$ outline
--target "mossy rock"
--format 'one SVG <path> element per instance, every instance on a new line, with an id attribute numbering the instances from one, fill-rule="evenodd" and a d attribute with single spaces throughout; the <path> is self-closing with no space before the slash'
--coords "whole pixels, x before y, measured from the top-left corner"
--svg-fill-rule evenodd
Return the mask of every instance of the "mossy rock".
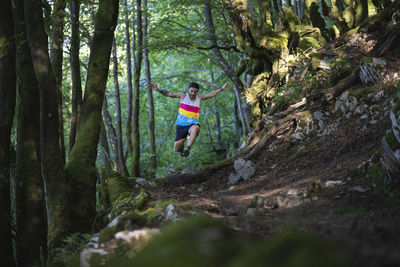
<path id="1" fill-rule="evenodd" d="M 112 204 L 119 198 L 122 193 L 130 192 L 130 185 L 127 179 L 127 178 L 124 177 L 119 173 L 111 170 L 103 169 L 102 174 L 102 180 L 104 180 L 107 186 L 108 197 L 111 205 Z"/>
<path id="2" fill-rule="evenodd" d="M 375 93 L 377 91 L 377 87 L 375 86 L 369 86 L 371 87 L 359 88 L 354 90 L 350 90 L 349 93 L 350 96 L 353 96 L 357 98 L 361 98 L 365 97 L 369 94 L 371 93 Z"/>
<path id="3" fill-rule="evenodd" d="M 299 48 L 302 52 L 307 51 L 311 48 L 319 49 L 321 48 L 321 44 L 314 38 L 309 36 L 305 37 L 301 37 L 298 46 L 298 50 Z"/>
<path id="4" fill-rule="evenodd" d="M 317 236 L 301 232 L 287 231 L 282 234 L 263 240 L 252 240 L 236 232 L 217 221 L 204 217 L 193 217 L 189 219 L 167 226 L 161 234 L 156 236 L 140 251 L 132 258 L 123 258 L 115 259 L 112 266 L 172 266 L 179 267 L 194 266 L 208 266 L 212 267 L 229 266 L 245 267 L 250 266 L 320 266 L 334 267 L 339 266 L 351 266 L 345 253 L 335 245 Z"/>
<path id="5" fill-rule="evenodd" d="M 99 241 L 100 243 L 104 243 L 110 240 L 117 232 L 125 230 L 131 230 L 135 229 L 140 228 L 146 225 L 147 222 L 146 217 L 141 214 L 137 213 L 135 210 L 131 210 L 118 218 L 118 223 L 114 226 L 110 227 L 106 227 L 101 230 L 99 234 Z"/>
<path id="6" fill-rule="evenodd" d="M 129 192 L 126 192 L 122 193 L 116 201 L 114 201 L 113 207 L 110 213 L 111 215 L 111 220 L 119 215 L 124 211 L 135 209 L 138 210 L 142 210 L 148 202 L 150 199 L 150 195 L 145 189 L 141 189 L 139 194 L 135 196 L 135 195 Z"/>
<path id="7" fill-rule="evenodd" d="M 154 237 L 133 259 L 121 258 L 116 261 L 114 266 L 173 266 L 177 267 L 182 266 L 190 266 L 194 267 L 199 266 L 222 266 L 236 253 L 241 250 L 245 241 L 240 235 L 221 223 L 210 218 L 201 216 L 195 216 L 167 226 L 160 235 Z"/>

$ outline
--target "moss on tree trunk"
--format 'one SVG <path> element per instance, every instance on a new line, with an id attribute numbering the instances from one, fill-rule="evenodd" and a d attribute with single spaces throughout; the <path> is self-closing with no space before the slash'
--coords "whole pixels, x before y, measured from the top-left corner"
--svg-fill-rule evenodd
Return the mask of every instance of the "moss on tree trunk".
<path id="1" fill-rule="evenodd" d="M 78 232 L 90 232 L 95 216 L 96 200 L 95 196 L 96 190 L 97 171 L 95 164 L 100 133 L 101 123 L 101 113 L 107 78 L 113 37 L 117 21 L 119 0 L 108 1 L 104 0 L 100 2 L 95 21 L 95 30 L 90 55 L 87 80 L 81 115 L 78 125 L 78 130 L 74 147 L 71 152 L 69 162 L 66 168 L 68 180 L 73 189 L 69 198 L 70 207 L 72 210 L 71 214 L 74 224 L 72 230 Z"/>

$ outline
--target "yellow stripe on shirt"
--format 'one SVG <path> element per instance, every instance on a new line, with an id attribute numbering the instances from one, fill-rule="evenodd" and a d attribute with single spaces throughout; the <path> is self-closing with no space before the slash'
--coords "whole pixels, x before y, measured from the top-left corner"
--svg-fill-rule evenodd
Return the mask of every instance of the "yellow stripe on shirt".
<path id="1" fill-rule="evenodd" d="M 198 119 L 199 117 L 199 113 L 198 113 L 187 111 L 181 108 L 179 108 L 179 113 L 189 118 Z"/>

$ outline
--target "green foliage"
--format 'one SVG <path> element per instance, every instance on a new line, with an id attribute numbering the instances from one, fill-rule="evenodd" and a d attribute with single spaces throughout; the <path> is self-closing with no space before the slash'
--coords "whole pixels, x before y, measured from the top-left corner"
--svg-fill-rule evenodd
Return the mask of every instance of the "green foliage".
<path id="1" fill-rule="evenodd" d="M 80 262 L 79 263 L 80 257 L 80 251 L 85 248 L 91 237 L 91 235 L 87 234 L 81 234 L 77 233 L 69 236 L 63 240 L 63 245 L 55 250 L 56 256 L 50 260 L 51 266 L 79 266 Z"/>

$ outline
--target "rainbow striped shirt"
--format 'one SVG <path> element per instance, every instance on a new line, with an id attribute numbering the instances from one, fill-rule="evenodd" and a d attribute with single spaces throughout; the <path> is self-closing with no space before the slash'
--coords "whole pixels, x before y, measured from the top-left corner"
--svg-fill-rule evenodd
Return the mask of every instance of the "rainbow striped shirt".
<path id="1" fill-rule="evenodd" d="M 176 123 L 179 126 L 186 126 L 194 124 L 199 124 L 200 102 L 199 94 L 198 96 L 197 94 L 195 101 L 191 101 L 189 96 L 186 92 L 185 98 L 180 102 L 180 106 Z"/>

